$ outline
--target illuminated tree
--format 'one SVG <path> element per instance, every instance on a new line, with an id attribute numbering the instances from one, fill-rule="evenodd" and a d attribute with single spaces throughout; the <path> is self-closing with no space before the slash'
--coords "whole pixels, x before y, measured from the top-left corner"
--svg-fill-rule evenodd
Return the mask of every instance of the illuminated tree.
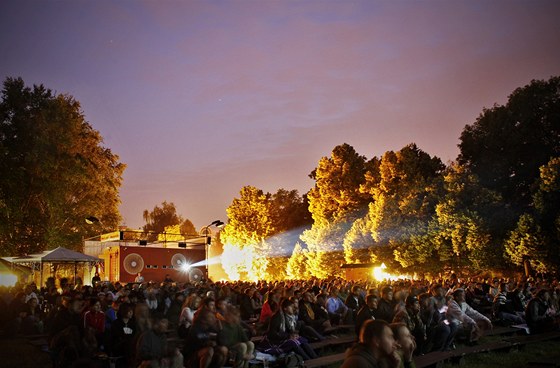
<path id="1" fill-rule="evenodd" d="M 271 250 L 267 243 L 266 239 L 275 233 L 275 231 L 270 214 L 270 195 L 265 193 L 261 190 L 251 186 L 246 186 L 241 189 L 239 198 L 235 198 L 232 203 L 227 209 L 228 219 L 228 223 L 221 232 L 221 237 L 225 250 L 227 245 L 238 248 L 245 257 L 250 257 L 249 264 L 246 259 L 242 260 L 238 259 L 228 259 L 222 256 L 222 260 L 228 262 L 236 262 L 238 265 L 238 274 L 247 274 L 250 279 L 265 279 L 267 276 L 267 269 L 269 262 L 267 258 Z"/>
<path id="2" fill-rule="evenodd" d="M 304 279 L 308 278 L 309 274 L 307 271 L 306 260 L 306 250 L 302 249 L 301 245 L 298 241 L 295 246 L 292 254 L 288 261 L 286 269 L 286 275 L 288 279 Z"/>
<path id="3" fill-rule="evenodd" d="M 509 256 L 512 262 L 517 265 L 523 265 L 526 258 L 534 270 L 538 272 L 546 272 L 552 270 L 546 265 L 550 265 L 547 259 L 546 244 L 546 240 L 542 232 L 540 227 L 532 216 L 528 214 L 523 214 L 519 220 L 516 229 L 511 232 L 509 237 L 506 242 L 505 246 L 506 252 Z"/>
<path id="4" fill-rule="evenodd" d="M 504 230 L 492 232 L 493 227 L 499 228 L 499 221 L 508 215 L 502 211 L 504 207 L 498 194 L 480 186 L 478 179 L 475 175 L 466 170 L 464 166 L 452 164 L 448 169 L 444 177 L 445 194 L 436 207 L 436 213 L 430 231 L 430 239 L 435 245 L 440 261 L 455 268 L 469 267 L 480 270 L 489 267 L 495 267 L 504 264 L 503 253 L 503 247 L 500 235 Z"/>
<path id="5" fill-rule="evenodd" d="M 68 95 L 57 95 L 42 85 L 26 87 L 22 78 L 8 78 L 4 81 L 0 106 L 0 205 L 0 255 L 23 255 L 61 246 L 78 250 L 82 249 L 82 239 L 104 231 L 115 230 L 121 219 L 118 209 L 120 202 L 118 191 L 122 181 L 122 176 L 125 166 L 109 149 L 104 147 L 101 135 L 86 121 L 78 101 Z M 86 225 L 84 218 L 94 216 L 100 220 L 95 226 Z"/>
<path id="6" fill-rule="evenodd" d="M 430 156 L 421 150 L 414 143 L 406 146 L 397 152 L 389 151 L 384 154 L 379 167 L 380 179 L 378 185 L 370 185 L 373 201 L 369 207 L 369 225 L 372 237 L 378 247 L 389 247 L 396 251 L 395 255 L 399 258 L 401 266 L 405 267 L 411 264 L 404 259 L 403 247 L 411 247 L 408 253 L 419 255 L 418 244 L 423 243 L 418 239 L 424 239 L 428 231 L 429 223 L 433 216 L 437 202 L 442 192 L 442 172 L 445 167 L 439 158 Z M 419 261 L 429 259 L 427 255 Z M 392 262 L 389 258 L 381 261 Z M 417 266 L 422 265 L 418 261 Z"/>
<path id="7" fill-rule="evenodd" d="M 340 273 L 340 266 L 344 260 L 343 245 L 344 237 L 354 221 L 366 213 L 369 196 L 360 191 L 360 186 L 364 181 L 366 170 L 366 161 L 365 157 L 358 155 L 352 146 L 344 144 L 334 148 L 330 157 L 323 157 L 319 162 L 318 166 L 309 176 L 317 181 L 308 194 L 309 208 L 314 221 L 311 229 L 305 231 L 300 238 L 307 244 L 309 273 L 320 278 Z"/>

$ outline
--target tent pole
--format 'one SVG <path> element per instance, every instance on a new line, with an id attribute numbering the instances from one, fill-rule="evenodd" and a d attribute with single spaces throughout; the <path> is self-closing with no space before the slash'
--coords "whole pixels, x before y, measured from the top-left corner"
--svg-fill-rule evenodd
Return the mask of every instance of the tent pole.
<path id="1" fill-rule="evenodd" d="M 43 283 L 43 263 L 41 259 L 40 268 L 40 281 L 39 290 L 41 290 Z"/>

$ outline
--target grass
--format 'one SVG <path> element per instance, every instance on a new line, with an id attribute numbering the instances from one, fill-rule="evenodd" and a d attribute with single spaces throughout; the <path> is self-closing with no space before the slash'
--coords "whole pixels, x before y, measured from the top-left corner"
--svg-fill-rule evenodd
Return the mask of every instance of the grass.
<path id="1" fill-rule="evenodd" d="M 472 368 L 502 367 L 513 368 L 526 368 L 529 362 L 536 362 L 544 360 L 549 360 L 555 358 L 560 364 L 560 354 L 559 343 L 555 340 L 531 344 L 527 344 L 518 350 L 514 349 L 510 353 L 498 352 L 494 352 L 475 354 L 464 357 L 461 363 L 462 366 Z M 445 363 L 444 368 L 458 367 L 450 363 Z"/>

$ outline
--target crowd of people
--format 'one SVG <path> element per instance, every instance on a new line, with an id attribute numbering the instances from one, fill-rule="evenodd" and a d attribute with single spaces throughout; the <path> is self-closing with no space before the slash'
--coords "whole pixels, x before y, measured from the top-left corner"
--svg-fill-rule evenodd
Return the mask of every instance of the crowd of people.
<path id="1" fill-rule="evenodd" d="M 458 339 L 472 345 L 497 323 L 507 325 L 526 324 L 532 334 L 558 329 L 559 294 L 560 286 L 557 279 L 459 279 L 455 275 L 439 280 L 414 280 L 351 282 L 342 279 L 263 282 L 221 282 L 175 283 L 168 274 L 164 282 L 143 281 L 127 284 L 102 282 L 97 275 L 90 285 L 73 284 L 64 279 L 56 281 L 52 277 L 40 288 L 32 284 L 0 289 L 0 331 L 7 336 L 43 334 L 47 336 L 54 367 L 70 367 L 79 362 L 100 366 L 104 359 L 112 359 L 118 367 L 248 367 L 258 351 L 268 356 L 306 360 L 318 357 L 311 343 L 331 337 L 337 325 L 353 325 L 358 341 L 348 352 L 343 367 L 377 367 L 383 361 L 384 366 L 397 367 L 410 366 L 414 355 L 453 349 Z"/>

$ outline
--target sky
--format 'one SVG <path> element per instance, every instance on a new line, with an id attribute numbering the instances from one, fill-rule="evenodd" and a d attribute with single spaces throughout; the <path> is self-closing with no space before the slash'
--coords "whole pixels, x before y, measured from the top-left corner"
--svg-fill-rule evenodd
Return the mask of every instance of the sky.
<path id="1" fill-rule="evenodd" d="M 369 159 L 413 142 L 426 152 L 447 162 L 457 159 L 459 138 L 465 125 L 474 123 L 484 108 L 506 103 L 508 94 L 536 79 L 547 79 L 560 73 L 560 1 L 392 0 L 341 1 L 327 0 L 287 1 L 272 0 L 206 1 L 4 0 L 0 2 L 0 78 L 22 77 L 27 85 L 42 84 L 56 92 L 70 95 L 80 102 L 87 121 L 104 136 L 104 144 L 127 165 L 120 191 L 123 224 L 135 228 L 143 226 L 142 212 L 166 201 L 175 203 L 179 213 L 200 228 L 217 219 L 226 220 L 226 210 L 243 186 L 252 185 L 272 194 L 281 188 L 305 193 L 315 184 L 308 176 L 323 156 L 329 156 L 335 146 L 347 143 Z"/>

